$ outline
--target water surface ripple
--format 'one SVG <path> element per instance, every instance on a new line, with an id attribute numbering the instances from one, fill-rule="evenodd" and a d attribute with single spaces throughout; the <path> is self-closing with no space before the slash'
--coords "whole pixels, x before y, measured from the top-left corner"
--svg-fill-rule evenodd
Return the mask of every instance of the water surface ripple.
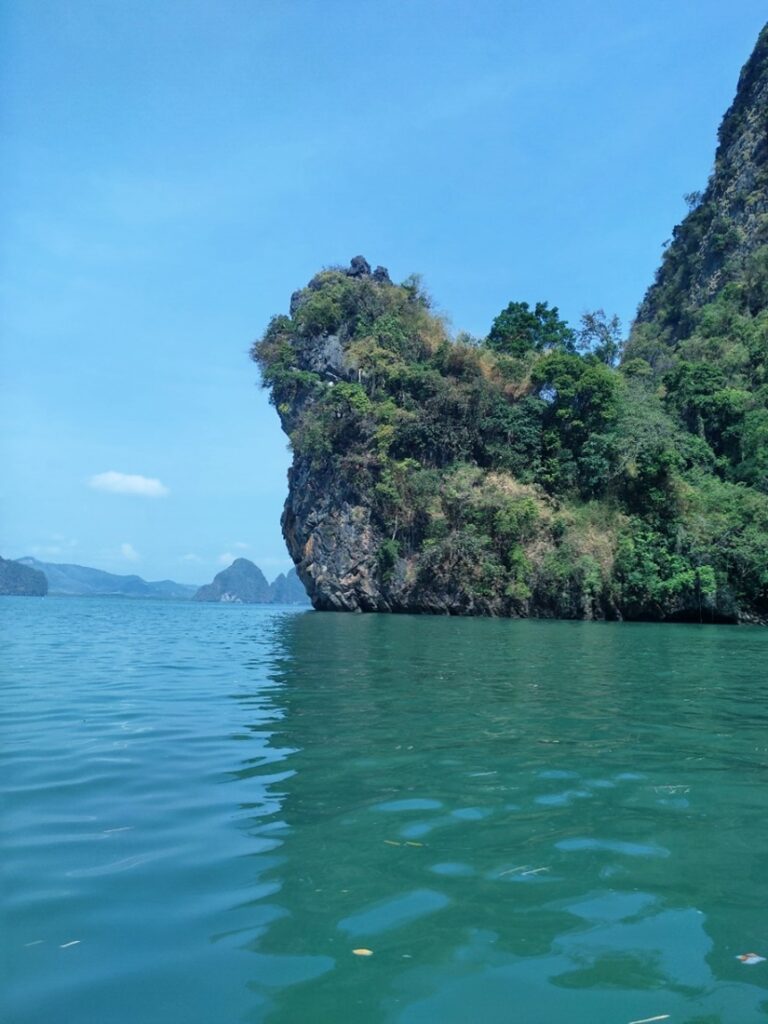
<path id="1" fill-rule="evenodd" d="M 0 767 L 3 973 L 0 1018 L 10 1024 L 193 1024 L 365 1022 L 369 1024 L 617 1024 L 667 1014 L 672 1024 L 752 1024 L 768 1011 L 768 962 L 747 967 L 735 958 L 746 951 L 768 955 L 766 908 L 767 631 L 744 628 L 327 615 L 280 609 L 101 599 L 0 599 L 3 648 Z"/>

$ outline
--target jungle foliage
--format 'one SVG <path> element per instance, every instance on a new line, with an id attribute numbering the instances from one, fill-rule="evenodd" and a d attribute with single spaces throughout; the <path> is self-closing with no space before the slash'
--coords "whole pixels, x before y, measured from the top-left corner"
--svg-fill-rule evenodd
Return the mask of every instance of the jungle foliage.
<path id="1" fill-rule="evenodd" d="M 318 474 L 343 474 L 360 504 L 368 507 L 382 539 L 377 568 L 384 583 L 400 570 L 415 574 L 428 586 L 451 580 L 471 597 L 507 614 L 720 620 L 768 616 L 768 313 L 754 295 L 768 293 L 768 259 L 764 252 L 754 261 L 748 283 L 735 284 L 694 314 L 686 341 L 671 347 L 661 325 L 646 324 L 622 356 L 619 323 L 600 311 L 585 315 L 580 331 L 571 329 L 547 303 L 511 303 L 495 318 L 486 339 L 452 338 L 416 278 L 397 285 L 332 269 L 320 273 L 300 295 L 291 317 L 276 316 L 252 351 L 274 402 L 284 417 L 295 453 Z M 334 337 L 344 356 L 332 372 L 312 367 L 312 351 L 325 345 Z"/>

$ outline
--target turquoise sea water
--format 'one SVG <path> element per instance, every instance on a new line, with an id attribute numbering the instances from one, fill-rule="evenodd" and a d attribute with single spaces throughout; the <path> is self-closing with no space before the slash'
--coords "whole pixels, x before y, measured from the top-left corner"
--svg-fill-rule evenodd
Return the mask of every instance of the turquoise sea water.
<path id="1" fill-rule="evenodd" d="M 0 1020 L 7 1024 L 323 1024 L 338 1021 L 397 1024 L 620 1024 L 667 1014 L 672 1024 L 750 1024 L 768 1011 L 768 962 L 746 966 L 735 957 L 751 950 L 768 956 L 766 769 L 768 765 L 768 631 L 748 628 L 346 616 L 263 608 L 116 600 L 0 599 L 3 644 L 0 766 L 3 971 Z"/>

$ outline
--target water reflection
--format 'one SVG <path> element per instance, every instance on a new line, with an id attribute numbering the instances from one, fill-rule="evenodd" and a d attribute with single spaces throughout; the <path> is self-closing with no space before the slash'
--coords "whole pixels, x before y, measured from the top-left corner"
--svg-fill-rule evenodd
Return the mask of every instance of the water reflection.
<path id="1" fill-rule="evenodd" d="M 273 620 L 268 657 L 272 691 L 238 694 L 247 728 L 261 731 L 268 744 L 233 773 L 239 784 L 259 780 L 258 799 L 241 804 L 254 843 L 254 864 L 263 893 L 250 893 L 246 909 L 255 929 L 244 943 L 253 956 L 251 1019 L 273 1023 L 346 1019 L 395 1022 L 624 1021 L 667 1013 L 676 1019 L 739 1024 L 759 1017 L 766 996 L 764 977 L 746 975 L 734 955 L 760 943 L 765 885 L 761 871 L 758 773 L 765 767 L 765 713 L 755 709 L 753 668 L 765 655 L 764 633 L 722 629 L 339 616 L 307 614 Z M 364 961 L 351 953 L 359 945 L 375 951 Z M 255 670 L 263 679 L 264 653 L 255 658 Z M 264 735 L 265 701 L 270 705 L 268 735 Z"/>

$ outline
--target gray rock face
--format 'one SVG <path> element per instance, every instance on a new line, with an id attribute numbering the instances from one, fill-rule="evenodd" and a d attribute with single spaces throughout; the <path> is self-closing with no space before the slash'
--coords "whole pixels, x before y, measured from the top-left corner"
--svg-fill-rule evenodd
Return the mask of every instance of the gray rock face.
<path id="1" fill-rule="evenodd" d="M 352 258 L 347 274 L 351 277 L 361 277 L 370 276 L 371 272 L 370 264 L 367 261 L 363 256 L 358 255 Z"/>
<path id="2" fill-rule="evenodd" d="M 352 493 L 338 493 L 347 490 L 347 482 L 332 474 L 322 478 L 311 472 L 306 460 L 297 459 L 289 474 L 289 494 L 282 517 L 283 534 L 299 575 L 314 606 L 320 609 L 345 611 L 366 610 L 388 610 L 388 603 L 376 583 L 376 554 L 380 540 L 371 526 L 369 510 L 357 502 L 357 496 Z"/>
<path id="3" fill-rule="evenodd" d="M 332 474 L 322 478 L 309 473 L 306 464 L 299 458 L 289 473 L 289 493 L 282 519 L 283 533 L 299 574 L 315 608 L 328 611 L 399 612 L 463 615 L 506 615 L 508 610 L 501 601 L 472 595 L 462 583 L 471 578 L 470 567 L 458 563 L 437 576 L 427 579 L 412 561 L 397 558 L 389 573 L 383 574 L 379 562 L 380 552 L 386 539 L 373 525 L 364 496 L 355 494 L 348 482 Z M 600 613 L 586 608 L 580 617 L 603 617 Z"/>
<path id="4" fill-rule="evenodd" d="M 332 380 L 341 378 L 347 371 L 342 340 L 339 335 L 329 334 L 318 338 L 314 337 L 298 339 L 294 345 L 299 364 L 310 371 L 315 372 Z"/>
<path id="5" fill-rule="evenodd" d="M 397 558 L 388 573 L 381 572 L 380 553 L 387 539 L 371 520 L 369 495 L 355 489 L 354 480 L 332 472 L 320 474 L 310 469 L 307 459 L 297 458 L 289 471 L 289 491 L 281 521 L 284 536 L 298 573 L 315 608 L 328 611 L 399 612 L 465 615 L 501 615 L 509 613 L 501 601 L 471 594 L 462 582 L 471 578 L 471 567 L 458 561 L 435 575 L 426 578 L 415 562 Z M 581 617 L 604 617 L 595 610 L 584 609 Z"/>

